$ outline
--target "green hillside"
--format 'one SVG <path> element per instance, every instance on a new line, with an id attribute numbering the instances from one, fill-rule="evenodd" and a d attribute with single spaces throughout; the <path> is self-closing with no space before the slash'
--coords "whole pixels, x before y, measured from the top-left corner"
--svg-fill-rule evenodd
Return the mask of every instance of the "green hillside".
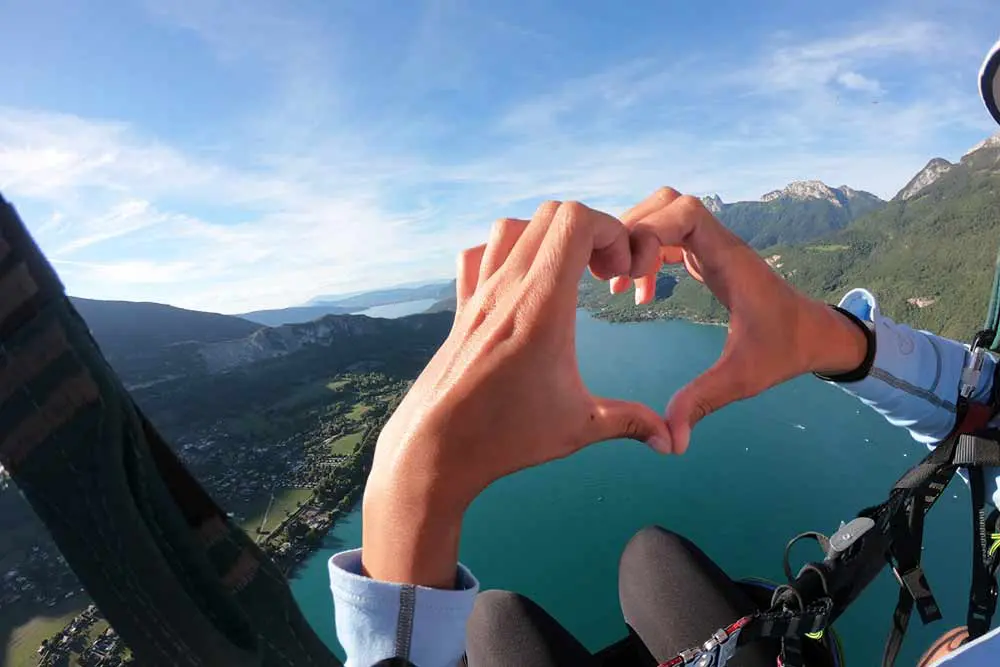
<path id="1" fill-rule="evenodd" d="M 760 251 L 785 278 L 811 295 L 835 302 L 851 287 L 867 287 L 878 297 L 883 312 L 894 319 L 947 336 L 965 340 L 981 326 L 989 296 L 1000 231 L 1000 147 L 991 143 L 971 153 L 909 199 L 899 199 L 818 240 L 770 246 Z M 585 286 L 582 292 L 581 304 L 607 320 L 633 320 L 654 317 L 685 317 L 700 321 L 724 321 L 725 312 L 704 287 L 680 273 L 678 283 L 669 296 L 650 306 L 635 307 L 630 293 L 610 299 Z"/>

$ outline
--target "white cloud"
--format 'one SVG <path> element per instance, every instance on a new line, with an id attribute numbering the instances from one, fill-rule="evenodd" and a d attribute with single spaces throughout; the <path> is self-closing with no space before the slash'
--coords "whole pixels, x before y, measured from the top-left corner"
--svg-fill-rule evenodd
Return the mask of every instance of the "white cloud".
<path id="1" fill-rule="evenodd" d="M 837 82 L 845 88 L 851 90 L 868 93 L 876 95 L 882 92 L 882 88 L 879 82 L 875 78 L 870 78 L 853 71 L 844 71 L 837 75 Z"/>
<path id="2" fill-rule="evenodd" d="M 185 307 L 234 312 L 302 303 L 319 294 L 441 277 L 453 271 L 453 253 L 484 240 L 491 220 L 504 215 L 529 215 L 543 198 L 574 198 L 618 212 L 664 183 L 695 193 L 720 192 L 726 200 L 755 197 L 793 180 L 816 178 L 892 196 L 955 133 L 974 139 L 990 127 L 973 94 L 939 72 L 950 65 L 961 36 L 928 22 L 899 23 L 820 39 L 784 37 L 739 60 L 638 58 L 552 85 L 548 91 L 518 99 L 482 118 L 472 147 L 459 154 L 418 147 L 400 138 L 417 133 L 406 114 L 382 117 L 373 125 L 338 112 L 346 85 L 326 61 L 330 39 L 308 23 L 275 17 L 277 4 L 224 22 L 234 3 L 155 0 L 156 14 L 205 38 L 226 61 L 262 60 L 275 72 L 276 103 L 247 113 L 253 120 L 232 129 L 211 151 L 165 142 L 128 123 L 0 106 L 0 191 L 30 215 L 25 220 L 73 293 L 90 297 L 164 301 Z M 424 71 L 441 54 L 409 54 L 407 72 Z M 892 95 L 901 77 L 884 75 L 905 66 L 912 94 Z M 439 119 L 434 128 L 443 143 L 459 138 Z"/>

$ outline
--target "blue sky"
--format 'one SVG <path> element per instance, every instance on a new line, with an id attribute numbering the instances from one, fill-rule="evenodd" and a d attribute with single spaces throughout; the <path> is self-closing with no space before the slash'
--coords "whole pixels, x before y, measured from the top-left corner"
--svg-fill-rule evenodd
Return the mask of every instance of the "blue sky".
<path id="1" fill-rule="evenodd" d="M 492 220 L 507 215 L 527 216 L 544 198 L 578 199 L 617 213 L 662 184 L 696 194 L 718 193 L 727 201 L 754 199 L 793 180 L 818 179 L 891 197 L 934 155 L 954 160 L 994 130 L 977 96 L 975 76 L 984 53 L 1000 33 L 1000 6 L 993 0 L 905 0 L 823 3 L 776 0 L 765 2 L 446 0 L 134 0 L 4 0 L 0 32 L 0 192 L 17 207 L 73 295 L 159 302 L 231 313 L 301 303 L 316 295 L 452 276 L 455 252 L 485 240 Z"/>

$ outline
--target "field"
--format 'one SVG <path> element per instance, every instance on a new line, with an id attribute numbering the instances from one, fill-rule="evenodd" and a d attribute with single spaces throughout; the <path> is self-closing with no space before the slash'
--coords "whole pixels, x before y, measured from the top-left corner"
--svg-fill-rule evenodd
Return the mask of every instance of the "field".
<path id="1" fill-rule="evenodd" d="M 849 250 L 850 246 L 838 244 L 821 244 L 819 245 L 814 245 L 806 246 L 806 250 L 814 252 L 839 252 Z"/>
<path id="2" fill-rule="evenodd" d="M 363 402 L 355 403 L 351 411 L 348 415 L 348 418 L 357 421 L 361 419 L 370 408 L 368 405 Z"/>
<path id="3" fill-rule="evenodd" d="M 251 514 L 249 518 L 241 523 L 249 535 L 255 535 L 266 513 L 267 521 L 263 528 L 263 532 L 266 533 L 274 529 L 286 518 L 287 514 L 295 511 L 300 503 L 304 503 L 314 492 L 310 489 L 300 488 L 279 489 L 275 493 L 273 503 L 268 511 L 270 496 L 262 496 L 260 500 L 259 509 Z"/>
<path id="4" fill-rule="evenodd" d="M 331 454 L 348 456 L 352 453 L 363 437 L 363 431 L 360 431 L 338 437 L 330 441 L 329 445 Z"/>
<path id="5" fill-rule="evenodd" d="M 2 664 L 9 667 L 34 667 L 38 664 L 37 649 L 43 640 L 51 637 L 61 630 L 77 615 L 82 611 L 85 605 L 81 604 L 86 598 L 82 596 L 77 596 L 68 600 L 64 600 L 50 608 L 39 605 L 35 617 L 28 622 L 18 626 L 13 626 L 17 621 L 9 615 L 8 610 L 0 610 L 0 637 L 7 638 Z"/>

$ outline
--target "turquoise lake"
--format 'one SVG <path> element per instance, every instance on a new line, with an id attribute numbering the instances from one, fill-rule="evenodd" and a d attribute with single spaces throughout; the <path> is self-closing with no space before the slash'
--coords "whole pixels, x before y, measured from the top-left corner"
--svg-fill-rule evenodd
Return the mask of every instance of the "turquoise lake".
<path id="1" fill-rule="evenodd" d="M 756 576 L 780 581 L 782 552 L 789 538 L 812 529 L 829 535 L 864 507 L 881 501 L 896 478 L 923 456 L 927 450 L 845 392 L 811 377 L 802 377 L 710 416 L 696 428 L 690 449 L 684 456 L 660 456 L 639 443 L 620 441 L 599 444 L 561 461 L 525 471 L 499 481 L 478 498 L 466 516 L 460 556 L 486 587 L 514 590 L 533 598 L 593 650 L 607 645 L 625 634 L 617 599 L 617 561 L 628 538 L 645 525 L 658 524 L 683 534 L 698 544 L 734 578 Z M 581 312 L 578 318 L 578 351 L 582 376 L 592 392 L 643 402 L 660 411 L 675 391 L 718 358 L 727 330 L 675 321 L 622 324 L 600 322 Z M 946 619 L 923 628 L 915 614 L 897 665 L 912 664 L 928 644 L 947 629 L 965 623 L 970 557 L 970 514 L 967 487 L 955 480 L 927 519 L 924 560 L 929 579 Z M 336 640 L 326 561 L 335 551 L 360 546 L 361 522 L 358 512 L 335 526 L 322 547 L 298 570 L 292 582 L 294 594 L 320 636 L 343 657 Z M 878 665 L 899 588 L 888 569 L 837 624 L 850 665 Z M 821 556 L 817 546 L 807 543 L 796 548 L 793 567 Z"/>

